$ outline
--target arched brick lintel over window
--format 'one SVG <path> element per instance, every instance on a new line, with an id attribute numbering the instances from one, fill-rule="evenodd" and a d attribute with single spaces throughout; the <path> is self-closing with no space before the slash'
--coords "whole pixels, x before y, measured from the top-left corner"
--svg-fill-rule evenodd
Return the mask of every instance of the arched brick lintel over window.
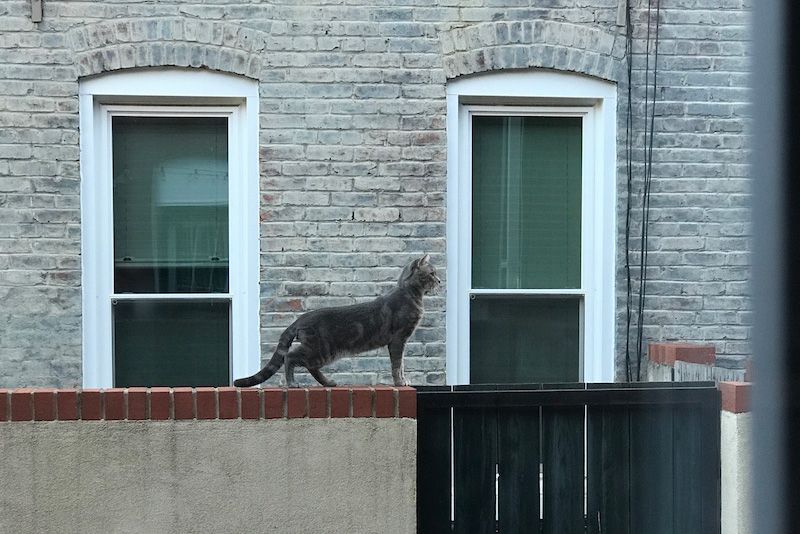
<path id="1" fill-rule="evenodd" d="M 614 82 L 621 82 L 624 70 L 625 38 L 623 33 L 612 33 L 604 30 L 556 21 L 538 20 L 515 22 L 488 22 L 442 32 L 439 36 L 442 48 L 444 69 L 447 79 L 494 70 L 542 68 L 579 73 Z"/>
<path id="2" fill-rule="evenodd" d="M 77 27 L 70 30 L 68 42 L 73 50 L 78 77 L 85 77 L 117 70 L 144 67 L 196 67 L 242 75 L 258 81 L 262 77 L 263 55 L 267 36 L 265 32 L 243 27 L 237 24 L 218 21 L 202 21 L 174 17 L 153 19 L 126 19 L 109 21 Z"/>

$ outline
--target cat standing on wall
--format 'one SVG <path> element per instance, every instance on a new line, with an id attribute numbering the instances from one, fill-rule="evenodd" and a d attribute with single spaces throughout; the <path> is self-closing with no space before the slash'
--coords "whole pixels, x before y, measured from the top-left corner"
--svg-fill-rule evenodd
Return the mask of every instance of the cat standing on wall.
<path id="1" fill-rule="evenodd" d="M 294 368 L 299 365 L 307 368 L 310 373 L 321 385 L 331 387 L 337 385 L 319 371 L 322 367 L 345 355 L 352 355 L 385 346 L 388 346 L 394 386 L 406 386 L 407 382 L 404 376 L 402 359 L 406 342 L 417 326 L 423 315 L 423 296 L 433 291 L 441 282 L 429 260 L 429 254 L 410 262 L 401 273 L 396 287 L 389 293 L 369 302 L 347 306 L 321 309 L 303 314 L 283 332 L 273 355 L 265 367 L 252 376 L 235 380 L 234 385 L 238 387 L 248 387 L 264 382 L 272 376 L 285 364 L 286 386 L 295 387 Z M 299 342 L 293 346 L 295 339 Z"/>

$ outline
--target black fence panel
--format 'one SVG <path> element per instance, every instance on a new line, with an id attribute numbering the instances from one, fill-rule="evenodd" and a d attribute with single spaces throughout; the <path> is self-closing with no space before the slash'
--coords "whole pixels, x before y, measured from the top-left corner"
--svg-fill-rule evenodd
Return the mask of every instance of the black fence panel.
<path id="1" fill-rule="evenodd" d="M 582 406 L 571 406 L 567 407 L 543 407 L 542 439 L 543 449 L 542 462 L 544 495 L 543 534 L 584 534 L 584 410 Z"/>
<path id="2" fill-rule="evenodd" d="M 540 504 L 539 492 L 540 480 L 540 408 L 497 409 L 498 431 L 498 502 L 497 509 L 499 531 L 510 532 L 515 525 L 524 525 L 529 526 L 528 532 L 539 534 Z"/>
<path id="3" fill-rule="evenodd" d="M 497 452 L 497 417 L 494 409 L 481 408 L 477 409 L 455 409 L 453 415 L 454 487 L 455 513 L 455 532 L 462 534 L 481 534 L 494 533 L 496 529 L 495 507 Z M 484 503 L 476 507 L 475 503 Z"/>
<path id="4" fill-rule="evenodd" d="M 608 534 L 657 533 L 720 534 L 720 509 L 719 394 L 713 383 L 703 383 L 482 386 L 418 388 L 418 532 L 424 534 L 457 533 Z"/>
<path id="5" fill-rule="evenodd" d="M 631 532 L 646 532 L 654 534 L 675 534 L 673 507 L 673 447 L 672 419 L 673 405 L 660 405 L 658 406 L 635 406 L 630 408 L 630 439 L 628 448 L 630 455 L 630 502 Z"/>
<path id="6" fill-rule="evenodd" d="M 617 533 L 622 534 L 631 534 L 629 501 L 630 493 L 630 415 L 627 407 L 617 406 L 592 406 L 587 409 L 587 428 L 588 432 L 587 453 L 587 530 L 589 534 Z"/>
<path id="7" fill-rule="evenodd" d="M 418 525 L 425 525 L 425 532 L 447 533 L 451 530 L 451 410 L 447 407 L 429 407 L 424 408 L 424 416 L 420 409 L 417 428 L 418 436 L 422 435 L 425 439 L 418 439 L 417 496 L 417 516 Z"/>

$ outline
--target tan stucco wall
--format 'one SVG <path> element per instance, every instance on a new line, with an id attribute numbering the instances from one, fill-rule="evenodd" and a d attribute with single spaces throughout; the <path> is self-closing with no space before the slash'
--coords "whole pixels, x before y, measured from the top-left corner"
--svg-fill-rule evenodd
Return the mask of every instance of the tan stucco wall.
<path id="1" fill-rule="evenodd" d="M 751 446 L 752 413 L 733 413 L 722 410 L 721 416 L 721 518 L 722 534 L 750 534 L 752 530 L 752 503 Z"/>
<path id="2" fill-rule="evenodd" d="M 367 419 L 308 419 L 257 421 L 33 422 L 0 424 L 0 532 L 162 533 L 181 532 L 372 533 L 415 533 L 416 471 L 416 420 L 395 418 Z"/>

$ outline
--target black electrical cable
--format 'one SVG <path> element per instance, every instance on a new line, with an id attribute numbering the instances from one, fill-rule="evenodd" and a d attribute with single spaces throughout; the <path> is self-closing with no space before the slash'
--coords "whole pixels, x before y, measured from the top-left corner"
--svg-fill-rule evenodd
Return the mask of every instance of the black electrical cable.
<path id="1" fill-rule="evenodd" d="M 638 299 L 636 309 L 636 367 L 635 376 L 637 381 L 641 379 L 641 363 L 643 356 L 644 305 L 646 296 L 650 205 L 650 197 L 652 178 L 652 162 L 657 91 L 658 54 L 660 19 L 660 0 L 656 0 L 655 34 L 652 85 L 652 100 L 649 93 L 651 31 L 653 22 L 652 11 L 653 0 L 648 0 L 645 60 L 644 136 L 642 210 L 640 244 Z M 626 331 L 625 350 L 626 378 L 629 382 L 634 380 L 631 352 L 631 334 L 633 310 L 633 286 L 631 272 L 631 249 L 630 244 L 633 189 L 633 128 L 634 122 L 632 84 L 633 80 L 633 30 L 631 1 L 626 0 L 626 46 L 628 94 L 626 129 L 627 204 L 626 208 L 625 239 L 626 254 L 625 259 L 625 269 L 627 286 L 626 299 Z"/>
<path id="2" fill-rule="evenodd" d="M 632 377 L 630 347 L 633 295 L 630 263 L 630 248 L 632 196 L 632 136 L 633 120 L 632 97 L 632 72 L 633 38 L 630 0 L 626 0 L 626 52 L 627 74 L 627 106 L 626 129 L 626 146 L 625 150 L 627 177 L 627 198 L 625 228 L 625 270 L 627 286 L 626 299 L 626 329 L 625 350 L 626 380 L 631 383 Z"/>
<path id="3" fill-rule="evenodd" d="M 649 105 L 650 55 L 652 19 L 652 0 L 648 0 L 647 15 L 647 28 L 645 44 L 644 96 L 643 161 L 642 194 L 640 229 L 639 260 L 639 279 L 637 301 L 636 357 L 637 364 L 635 374 L 637 382 L 641 379 L 640 366 L 643 338 L 643 321 L 645 297 L 644 293 L 646 286 L 645 280 L 646 276 L 644 265 L 644 257 L 647 246 L 647 230 L 646 211 L 648 190 L 647 185 L 648 168 L 647 163 L 648 129 L 649 123 L 648 119 L 650 110 Z"/>
<path id="4" fill-rule="evenodd" d="M 640 250 L 640 270 L 638 312 L 637 323 L 637 360 L 636 377 L 637 381 L 641 379 L 641 363 L 643 355 L 643 319 L 646 294 L 648 247 L 648 235 L 651 185 L 652 181 L 652 163 L 657 85 L 657 72 L 660 8 L 660 0 L 656 0 L 656 13 L 653 71 L 652 107 L 648 112 L 648 101 L 650 40 L 652 16 L 652 0 L 648 1 L 648 21 L 646 55 L 645 82 L 645 120 L 644 141 L 645 149 L 644 172 L 644 185 L 642 203 L 642 212 Z"/>
<path id="5" fill-rule="evenodd" d="M 645 219 L 644 232 L 645 230 L 645 246 L 643 250 L 644 261 L 643 264 L 643 279 L 644 283 L 642 291 L 644 305 L 644 296 L 646 296 L 646 291 L 648 256 L 649 252 L 646 245 L 648 241 L 649 235 L 650 205 L 651 191 L 653 168 L 652 164 L 653 154 L 653 143 L 655 135 L 655 110 L 657 94 L 658 55 L 659 41 L 660 15 L 660 0 L 656 0 L 655 40 L 654 45 L 653 84 L 653 89 L 652 108 L 650 116 L 650 141 L 648 149 L 647 180 Z M 643 357 L 643 350 L 640 350 L 638 356 L 639 362 L 637 368 L 641 369 L 641 361 Z M 640 329 L 639 335 L 641 338 L 642 334 Z"/>
<path id="6" fill-rule="evenodd" d="M 642 182 L 642 193 L 639 246 L 639 278 L 636 311 L 636 346 L 635 353 L 637 365 L 635 371 L 636 381 L 640 381 L 640 356 L 642 348 L 643 334 L 643 312 L 645 299 L 643 292 L 645 288 L 644 280 L 646 275 L 644 271 L 644 251 L 647 245 L 646 240 L 646 234 L 645 207 L 647 203 L 647 161 L 649 101 L 650 61 L 650 51 L 652 18 L 651 14 L 652 8 L 652 0 L 648 0 L 647 15 L 647 27 L 645 43 L 644 95 L 643 157 L 642 166 L 643 171 Z"/>

